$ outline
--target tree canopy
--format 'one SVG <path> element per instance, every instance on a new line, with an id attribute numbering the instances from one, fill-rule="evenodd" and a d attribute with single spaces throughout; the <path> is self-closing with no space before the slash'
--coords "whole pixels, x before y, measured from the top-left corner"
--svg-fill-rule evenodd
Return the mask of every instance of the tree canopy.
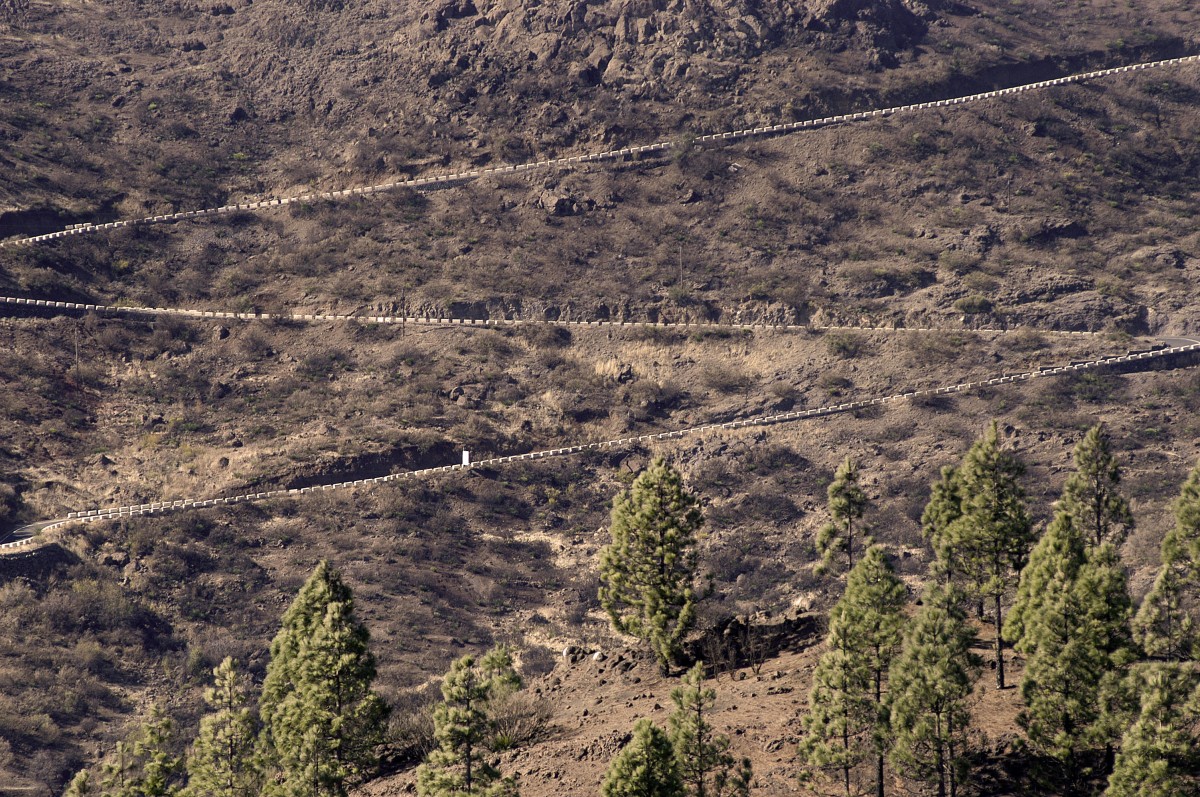
<path id="1" fill-rule="evenodd" d="M 993 422 L 984 435 L 971 447 L 954 477 L 962 513 L 938 535 L 937 558 L 948 573 L 960 575 L 971 594 L 979 598 L 990 597 L 994 603 L 995 642 L 997 685 L 1004 689 L 1003 606 L 1005 596 L 1016 583 L 1025 564 L 1034 540 L 1032 524 L 1028 515 L 1019 481 L 1025 470 L 1023 463 L 1013 454 L 1001 446 L 997 422 Z"/>
<path id="2" fill-rule="evenodd" d="M 800 754 L 814 770 L 839 773 L 845 793 L 851 794 L 852 771 L 870 757 L 876 759 L 876 791 L 882 788 L 882 762 L 888 734 L 886 709 L 881 689 L 899 641 L 906 590 L 893 571 L 882 546 L 872 546 L 849 574 L 845 593 L 831 611 L 826 646 L 814 673 Z"/>
<path id="3" fill-rule="evenodd" d="M 201 720 L 198 734 L 187 757 L 186 766 L 188 776 L 187 797 L 257 797 L 261 791 L 262 777 L 256 754 L 257 729 L 254 714 L 247 704 L 247 693 L 235 661 L 228 656 L 213 671 L 215 684 L 204 692 L 204 699 L 212 711 Z"/>
<path id="4" fill-rule="evenodd" d="M 693 627 L 696 617 L 696 603 L 700 596 L 697 587 L 697 534 L 703 523 L 699 500 L 685 490 L 680 473 L 659 456 L 635 479 L 630 489 L 616 498 L 611 514 L 612 542 L 601 551 L 599 598 L 615 629 L 646 641 L 665 672 L 677 656 L 682 638 Z"/>
<path id="5" fill-rule="evenodd" d="M 268 778 L 265 793 L 282 797 L 344 797 L 350 784 L 361 780 L 377 765 L 376 749 L 383 739 L 383 728 L 390 709 L 371 688 L 376 672 L 375 657 L 370 651 L 368 630 L 355 618 L 353 596 L 338 573 L 322 560 L 284 616 L 283 626 L 273 641 L 260 709 L 264 725 L 265 757 L 278 776 Z"/>
<path id="6" fill-rule="evenodd" d="M 670 736 L 674 749 L 680 776 L 690 797 L 745 797 L 749 794 L 751 775 L 750 763 L 747 758 L 738 763 L 730 752 L 729 737 L 715 732 L 708 717 L 715 703 L 716 691 L 703 685 L 704 664 L 698 661 L 686 674 L 681 685 L 672 690 L 671 696 L 675 709 L 670 719 Z"/>
<path id="7" fill-rule="evenodd" d="M 686 797 L 686 791 L 679 770 L 674 748 L 668 735 L 650 720 L 643 718 L 636 723 L 632 739 L 611 762 L 601 788 L 601 797 Z"/>
<path id="8" fill-rule="evenodd" d="M 480 659 L 467 655 L 454 661 L 441 686 L 443 701 L 434 711 L 434 734 L 438 744 L 417 772 L 417 790 L 420 797 L 457 797 L 461 795 L 477 795 L 481 797 L 513 797 L 517 792 L 516 780 L 504 777 L 489 758 L 485 743 L 491 732 L 491 719 L 488 712 L 490 703 L 498 696 L 520 687 L 521 679 L 514 669 L 511 654 L 507 646 L 499 646 Z"/>
<path id="9" fill-rule="evenodd" d="M 854 568 L 855 522 L 862 519 L 869 500 L 859 484 L 859 471 L 854 461 L 848 455 L 837 469 L 833 480 L 827 489 L 827 507 L 832 520 L 819 531 L 816 542 L 823 567 L 830 568 L 839 554 L 846 554 L 848 568 Z"/>
<path id="10" fill-rule="evenodd" d="M 926 591 L 922 607 L 907 629 L 897 661 L 893 662 L 888 699 L 893 740 L 889 758 L 899 771 L 911 777 L 934 784 L 938 797 L 954 797 L 969 760 L 966 744 L 966 733 L 970 718 L 968 703 L 979 669 L 979 659 L 970 651 L 977 636 L 962 611 L 962 597 L 953 588 L 945 589 L 934 586 Z"/>
<path id="11" fill-rule="evenodd" d="M 1200 461 L 1188 475 L 1174 506 L 1175 522 L 1162 541 L 1160 555 L 1160 566 L 1151 590 L 1142 603 L 1134 621 L 1135 637 L 1149 655 L 1165 659 L 1182 660 L 1200 656 L 1200 640 L 1197 636 L 1196 617 L 1200 610 Z"/>

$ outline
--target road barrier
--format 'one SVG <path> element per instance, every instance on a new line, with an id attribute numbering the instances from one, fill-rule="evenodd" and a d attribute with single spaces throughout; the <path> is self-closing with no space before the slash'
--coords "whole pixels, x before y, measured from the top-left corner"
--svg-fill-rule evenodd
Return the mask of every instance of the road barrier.
<path id="1" fill-rule="evenodd" d="M 13 306 L 40 308 L 77 312 L 93 312 L 137 319 L 152 317 L 173 317 L 188 320 L 219 319 L 241 321 L 263 320 L 312 323 L 331 322 L 338 323 L 355 322 L 373 324 L 412 326 L 420 328 L 496 328 L 535 325 L 549 325 L 567 327 L 627 327 L 699 330 L 790 331 L 934 332 L 961 332 L 999 334 L 1030 330 L 1042 334 L 1077 336 L 1101 335 L 1106 333 L 1093 331 L 1047 330 L 1028 327 L 911 327 L 907 326 L 800 324 L 757 322 L 617 320 L 605 319 L 531 319 L 527 318 L 473 319 L 469 318 L 373 315 L 206 311 L 163 307 L 133 307 L 41 300 L 28 298 L 0 296 L 0 307 Z"/>
<path id="2" fill-rule="evenodd" d="M 0 241 L 0 247 L 34 244 L 132 226 L 178 221 L 220 214 L 228 214 L 374 194 L 396 189 L 432 190 L 489 176 L 524 172 L 535 169 L 570 168 L 577 164 L 634 158 L 691 146 L 682 142 L 666 141 L 584 155 L 576 155 L 512 165 L 501 166 L 395 181 L 371 186 L 312 193 L 288 198 L 274 198 L 99 224 L 85 223 L 58 232 Z M 1092 71 L 1045 81 L 937 101 L 918 103 L 781 124 L 701 135 L 689 140 L 699 144 L 722 143 L 759 137 L 784 135 L 807 130 L 932 109 L 949 107 L 1148 69 L 1161 69 L 1200 61 L 1200 54 Z"/>
<path id="3" fill-rule="evenodd" d="M 951 394 L 1094 369 L 1162 359 L 1188 352 L 1200 352 L 1200 342 L 1106 357 L 1080 363 L 1057 366 L 1044 366 L 1015 374 L 1002 375 L 989 379 L 921 389 L 811 409 L 794 411 L 654 433 L 650 433 L 553 449 L 490 458 L 463 464 L 448 465 L 390 474 L 383 476 L 301 488 L 286 488 L 227 497 L 151 503 L 67 513 L 66 517 L 47 522 L 42 532 L 74 523 L 85 523 L 136 516 L 164 514 L 175 511 L 210 508 L 245 502 L 299 496 L 318 490 L 324 491 L 368 486 L 397 481 L 413 480 L 452 472 L 504 466 L 513 463 L 630 446 L 700 434 L 716 430 L 729 430 L 780 424 L 860 410 L 926 396 Z M 0 545 L 0 550 L 37 544 L 38 537 Z"/>

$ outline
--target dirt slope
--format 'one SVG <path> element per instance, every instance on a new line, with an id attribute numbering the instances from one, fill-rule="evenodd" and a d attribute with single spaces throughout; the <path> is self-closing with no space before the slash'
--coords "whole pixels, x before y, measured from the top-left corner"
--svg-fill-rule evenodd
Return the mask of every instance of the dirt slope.
<path id="1" fill-rule="evenodd" d="M 842 333 L 695 333 L 606 329 L 424 332 L 362 325 L 131 321 L 24 314 L 0 320 L 0 512 L 9 525 L 92 506 L 305 484 L 453 460 L 464 447 L 482 456 L 711 422 L 980 377 L 1145 345 L 1145 335 L 1196 332 L 1200 239 L 1193 223 L 1200 159 L 1200 70 L 1196 66 L 716 149 L 688 148 L 678 157 L 482 180 L 453 190 L 330 203 L 0 250 L 0 294 L 215 309 L 274 309 L 539 317 L 804 321 L 1102 331 L 1100 336 Z M 1197 50 L 1200 14 L 1186 2 L 1013 4 L 850 0 L 499 2 L 46 2 L 0 2 L 0 237 L 98 221 L 547 157 L 946 96 Z M 718 587 L 705 618 L 828 607 L 841 584 L 810 569 L 827 479 L 846 453 L 859 456 L 874 502 L 872 522 L 914 584 L 926 566 L 917 521 L 930 482 L 994 416 L 1027 462 L 1035 515 L 1045 519 L 1082 428 L 1104 419 L 1118 441 L 1139 526 L 1123 550 L 1139 595 L 1168 520 L 1167 502 L 1198 453 L 1196 373 L 1184 370 L 1048 380 L 796 426 L 733 433 L 406 486 L 94 527 L 62 537 L 62 555 L 0 571 L 1 770 L 16 783 L 51 792 L 78 766 L 94 763 L 149 702 L 166 701 L 184 729 L 194 726 L 206 670 L 227 653 L 241 656 L 258 677 L 281 608 L 321 556 L 345 570 L 377 642 L 383 692 L 403 704 L 419 698 L 452 657 L 505 639 L 527 648 L 536 674 L 568 643 L 618 650 L 596 609 L 594 566 L 611 497 L 654 452 L 674 456 L 707 506 L 704 560 Z M 562 734 L 516 761 L 531 789 L 591 788 L 632 712 L 666 704 L 667 683 L 608 680 L 582 665 L 558 671 Z M 793 692 L 768 696 L 755 679 L 721 683 L 737 738 L 783 794 L 791 759 L 790 723 L 805 692 L 806 649 L 770 664 Z M 1012 730 L 1008 704 L 985 711 L 994 738 Z M 593 726 L 595 696 L 625 708 Z"/>

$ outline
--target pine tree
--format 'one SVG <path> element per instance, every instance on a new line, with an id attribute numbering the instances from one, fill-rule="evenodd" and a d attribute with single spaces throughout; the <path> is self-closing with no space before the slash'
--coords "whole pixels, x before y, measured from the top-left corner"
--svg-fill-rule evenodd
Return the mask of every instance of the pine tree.
<path id="1" fill-rule="evenodd" d="M 131 742 L 122 740 L 118 742 L 113 753 L 101 764 L 100 781 L 100 793 L 107 797 L 135 797 L 138 792 L 138 767 Z"/>
<path id="2" fill-rule="evenodd" d="M 1128 502 L 1118 491 L 1121 478 L 1120 466 L 1111 450 L 1111 440 L 1102 424 L 1090 429 L 1074 450 L 1075 471 L 1065 485 L 1062 500 L 1078 523 L 1090 546 L 1096 547 L 1107 541 L 1120 546 L 1133 526 L 1133 518 Z"/>
<path id="3" fill-rule="evenodd" d="M 838 773 L 847 795 L 852 793 L 851 774 L 871 753 L 875 713 L 870 697 L 870 673 L 865 663 L 844 637 L 834 637 L 831 633 L 827 649 L 822 655 L 815 670 L 809 697 L 809 710 L 803 719 L 804 735 L 799 747 L 799 755 L 811 769 Z"/>
<path id="4" fill-rule="evenodd" d="M 1125 575 L 1113 543 L 1105 543 L 1089 552 L 1076 574 L 1063 573 L 1046 585 L 1047 598 L 1040 605 L 1038 614 L 1029 618 L 1024 644 L 1030 653 L 1020 687 L 1026 707 L 1018 718 L 1035 749 L 1063 763 L 1066 776 L 1075 783 L 1087 770 L 1079 757 L 1082 750 L 1115 742 L 1110 724 L 1105 722 L 1105 702 L 1100 690 L 1110 674 L 1119 674 L 1133 659 L 1129 625 L 1131 610 Z"/>
<path id="5" fill-rule="evenodd" d="M 481 797 L 513 797 L 517 792 L 515 780 L 501 776 L 499 770 L 487 760 L 485 742 L 490 732 L 489 704 L 493 699 L 520 687 L 520 679 L 512 665 L 511 653 L 505 645 L 488 652 L 478 663 L 472 655 L 464 656 L 453 663 L 442 684 L 443 702 L 434 711 L 435 737 L 439 745 L 417 771 L 417 789 L 419 797 L 457 797 L 461 795 L 477 795 Z"/>
<path id="6" fill-rule="evenodd" d="M 171 753 L 173 723 L 156 704 L 132 741 L 118 742 L 114 755 L 102 765 L 100 791 L 105 797 L 167 797 L 178 792 L 178 777 L 181 760 Z"/>
<path id="7" fill-rule="evenodd" d="M 342 797 L 349 784 L 360 780 L 376 765 L 375 748 L 381 743 L 388 708 L 370 688 L 376 673 L 375 660 L 369 649 L 369 633 L 354 616 L 352 595 L 337 573 L 323 561 L 309 578 L 283 619 L 285 624 L 272 643 L 272 659 L 268 668 L 260 710 L 263 717 L 266 753 L 280 774 L 268 782 L 267 793 L 281 797 Z"/>
<path id="8" fill-rule="evenodd" d="M 1197 684 L 1194 670 L 1175 664 L 1148 664 L 1138 667 L 1137 675 L 1140 709 L 1137 719 L 1125 734 L 1104 797 L 1181 797 L 1200 794 L 1200 758 L 1197 754 L 1197 741 L 1187 731 L 1198 719 L 1187 695 Z"/>
<path id="9" fill-rule="evenodd" d="M 1024 472 L 1024 466 L 1014 455 L 1000 448 L 998 425 L 993 421 L 985 435 L 972 446 L 957 474 L 962 502 L 962 515 L 949 525 L 942 536 L 939 561 L 954 561 L 974 596 L 993 599 L 994 609 L 997 686 L 1004 689 L 1003 600 L 1010 588 L 1014 586 L 1025 563 L 1033 542 L 1032 526 L 1024 505 L 1024 495 L 1017 481 Z"/>
<path id="10" fill-rule="evenodd" d="M 1169 659 L 1184 659 L 1200 655 L 1200 640 L 1196 632 L 1197 613 L 1200 606 L 1200 462 L 1189 474 L 1174 507 L 1176 523 L 1164 538 L 1161 547 L 1161 565 L 1151 591 L 1143 601 L 1134 622 L 1135 638 L 1149 655 Z"/>
<path id="11" fill-rule="evenodd" d="M 63 797 L 92 797 L 97 794 L 89 771 L 85 769 L 76 773 L 63 792 Z"/>
<path id="12" fill-rule="evenodd" d="M 911 777 L 935 784 L 938 797 L 954 797 L 967 765 L 966 731 L 970 717 L 967 702 L 978 674 L 979 660 L 971 651 L 976 636 L 961 609 L 962 596 L 955 591 L 934 587 L 927 591 L 922 607 L 907 630 L 899 656 L 892 666 L 888 699 L 893 740 L 889 758 L 897 769 Z"/>
<path id="13" fill-rule="evenodd" d="M 177 777 L 180 773 L 182 760 L 171 752 L 173 729 L 173 721 L 156 705 L 151 709 L 150 718 L 143 726 L 141 734 L 134 740 L 133 751 L 141 766 L 141 783 L 139 793 L 142 797 L 163 797 L 174 794 L 178 791 Z"/>
<path id="14" fill-rule="evenodd" d="M 931 486 L 931 496 L 923 512 L 921 521 L 923 536 L 930 544 L 938 558 L 938 570 L 937 575 L 944 579 L 958 569 L 952 559 L 953 550 L 945 544 L 945 535 L 949 526 L 962 516 L 962 497 L 957 468 L 946 466 L 941 469 L 939 480 Z M 942 557 L 947 557 L 947 561 L 942 562 Z"/>
<path id="15" fill-rule="evenodd" d="M 686 793 L 678 768 L 675 752 L 668 735 L 646 718 L 636 722 L 632 739 L 611 762 L 601 789 L 601 797 L 685 797 Z"/>
<path id="16" fill-rule="evenodd" d="M 1176 523 L 1171 532 L 1164 539 L 1162 552 L 1164 561 L 1186 562 L 1193 571 L 1200 565 L 1200 460 L 1186 479 L 1174 507 Z"/>
<path id="17" fill-rule="evenodd" d="M 276 709 L 288 694 L 293 691 L 302 644 L 311 639 L 318 625 L 324 622 L 327 607 L 331 604 L 353 602 L 352 593 L 328 562 L 322 559 L 301 589 L 283 617 L 280 631 L 272 641 L 270 649 L 270 664 L 263 686 L 260 708 L 261 720 L 267 728 L 272 725 Z"/>
<path id="18" fill-rule="evenodd" d="M 189 797 L 258 797 L 262 782 L 255 749 L 256 731 L 253 713 L 247 705 L 247 696 L 234 659 L 227 657 L 213 671 L 215 681 L 213 686 L 205 691 L 204 699 L 213 711 L 201 720 L 198 734 L 187 760 L 188 784 L 185 794 Z"/>
<path id="19" fill-rule="evenodd" d="M 1136 639 L 1148 656 L 1170 660 L 1184 660 L 1197 657 L 1198 641 L 1192 613 L 1188 609 L 1194 602 L 1188 594 L 1191 583 L 1188 575 L 1175 565 L 1164 564 L 1160 568 L 1150 592 L 1145 596 L 1136 616 L 1133 629 Z"/>
<path id="20" fill-rule="evenodd" d="M 716 734 L 707 718 L 715 703 L 716 690 L 703 687 L 704 664 L 698 662 L 683 678 L 683 685 L 672 690 L 671 697 L 676 709 L 670 719 L 670 736 L 674 749 L 679 771 L 688 793 L 692 797 L 745 797 L 749 794 L 751 775 L 750 761 L 744 758 L 739 767 L 729 752 L 730 742 L 727 736 Z"/>
<path id="21" fill-rule="evenodd" d="M 681 639 L 694 625 L 698 595 L 695 587 L 697 564 L 696 537 L 703 520 L 698 500 L 684 490 L 680 474 L 659 456 L 635 480 L 630 489 L 615 500 L 611 515 L 612 543 L 601 551 L 599 598 L 615 629 L 647 641 L 665 673 L 679 652 Z"/>
<path id="22" fill-rule="evenodd" d="M 882 794 L 883 783 L 882 764 L 888 732 L 882 686 L 900 637 L 905 588 L 896 576 L 882 547 L 872 546 L 849 574 L 845 593 L 831 612 L 827 647 L 814 673 L 809 712 L 804 719 L 805 737 L 800 746 L 801 755 L 814 769 L 839 771 L 845 792 L 851 794 L 851 772 L 873 752 L 876 762 L 876 793 Z"/>
<path id="23" fill-rule="evenodd" d="M 1046 603 L 1054 600 L 1059 596 L 1054 591 L 1056 582 L 1072 582 L 1086 558 L 1086 541 L 1074 516 L 1060 505 L 1053 519 L 1031 552 L 1028 562 L 1021 572 L 1016 597 L 1005 622 L 1003 630 L 1004 638 L 1019 652 L 1026 654 L 1032 652 L 1032 645 L 1025 641 L 1029 627 L 1042 613 Z"/>
<path id="24" fill-rule="evenodd" d="M 907 589 L 896 575 L 884 549 L 873 545 L 848 577 L 846 592 L 842 600 L 846 608 L 841 620 L 848 625 L 847 635 L 853 638 L 866 660 L 873 688 L 873 699 L 876 711 L 874 740 L 876 763 L 876 797 L 884 796 L 884 762 L 889 733 L 889 722 L 883 692 L 883 685 L 902 637 L 903 612 L 907 599 Z"/>
<path id="25" fill-rule="evenodd" d="M 866 494 L 860 487 L 858 467 L 848 455 L 835 472 L 834 480 L 827 489 L 827 505 L 832 522 L 824 526 L 818 534 L 816 542 L 823 568 L 831 568 L 836 555 L 846 553 L 849 569 L 854 567 L 854 523 L 863 517 L 868 501 Z"/>
<path id="26" fill-rule="evenodd" d="M 522 680 L 515 668 L 512 648 L 508 644 L 502 643 L 489 650 L 480 661 L 480 666 L 483 676 L 489 681 L 490 691 L 490 699 L 518 690 L 522 687 Z"/>

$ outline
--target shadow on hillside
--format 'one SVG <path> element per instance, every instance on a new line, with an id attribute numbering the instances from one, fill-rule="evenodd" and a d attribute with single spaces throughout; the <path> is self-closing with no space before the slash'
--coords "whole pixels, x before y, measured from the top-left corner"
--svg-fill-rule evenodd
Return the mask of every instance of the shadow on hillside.
<path id="1" fill-rule="evenodd" d="M 798 652 L 818 643 L 824 630 L 824 621 L 820 615 L 806 612 L 790 612 L 775 616 L 754 615 L 729 617 L 717 623 L 690 641 L 685 650 L 685 658 L 689 661 L 704 661 L 708 672 L 713 675 L 749 666 L 757 672 L 764 662 L 785 652 Z"/>

